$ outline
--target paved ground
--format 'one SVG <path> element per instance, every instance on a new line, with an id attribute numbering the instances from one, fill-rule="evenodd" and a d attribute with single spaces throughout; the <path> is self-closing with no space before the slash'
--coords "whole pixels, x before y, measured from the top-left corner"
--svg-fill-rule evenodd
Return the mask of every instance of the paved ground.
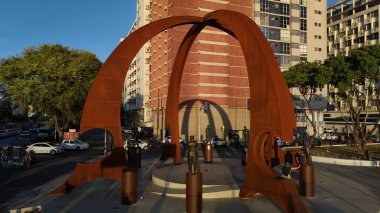
<path id="1" fill-rule="evenodd" d="M 151 193 L 155 191 L 166 190 L 153 184 L 151 180 L 152 171 L 167 165 L 167 162 L 159 161 L 160 150 L 143 152 L 142 169 L 139 170 L 138 191 L 139 201 L 135 204 L 130 206 L 120 205 L 120 183 L 112 180 L 98 180 L 87 183 L 73 190 L 69 195 L 57 196 L 48 195 L 48 192 L 66 179 L 70 169 L 66 169 L 58 175 L 46 179 L 41 175 L 42 181 L 28 178 L 24 173 L 33 172 L 37 177 L 37 172 L 47 172 L 46 169 L 52 167 L 33 167 L 27 170 L 7 171 L 13 174 L 4 176 L 3 170 L 1 170 L 0 177 L 3 184 L 0 184 L 0 195 L 6 198 L 1 200 L 4 208 L 0 212 L 7 212 L 10 208 L 19 209 L 23 207 L 42 205 L 44 212 L 172 212 L 185 212 L 185 199 L 179 198 L 172 198 Z M 380 212 L 380 168 L 349 167 L 323 164 L 315 164 L 316 180 L 316 197 L 303 200 L 310 212 L 371 212 L 376 213 Z M 282 212 L 277 206 L 263 196 L 257 196 L 249 200 L 231 199 L 211 199 L 203 200 L 203 212 Z M 233 167 L 240 164 L 239 150 L 222 147 L 214 151 L 215 164 L 221 164 Z M 18 181 L 13 184 L 24 182 L 25 188 L 21 187 L 7 192 L 3 195 L 4 186 L 9 191 L 9 179 L 15 181 L 15 177 Z M 293 177 L 297 180 L 298 174 L 294 173 Z M 62 164 L 57 162 L 56 169 Z M 65 157 L 62 162 L 66 161 Z"/>

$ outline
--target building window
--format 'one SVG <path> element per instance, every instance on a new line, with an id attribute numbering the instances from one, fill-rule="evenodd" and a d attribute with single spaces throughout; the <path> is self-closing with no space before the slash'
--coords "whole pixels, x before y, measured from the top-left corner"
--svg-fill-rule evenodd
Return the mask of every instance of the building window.
<path id="1" fill-rule="evenodd" d="M 305 44 L 301 44 L 299 45 L 300 51 L 300 55 L 303 56 L 307 56 L 307 46 Z"/>
<path id="2" fill-rule="evenodd" d="M 264 12 L 268 12 L 269 10 L 269 5 L 268 1 L 264 0 L 262 0 L 260 3 L 260 11 Z"/>
<path id="3" fill-rule="evenodd" d="M 305 32 L 300 32 L 300 43 L 307 43 L 307 33 Z"/>
<path id="4" fill-rule="evenodd" d="M 290 45 L 289 43 L 281 42 L 270 42 L 272 49 L 274 53 L 285 54 L 290 54 Z"/>
<path id="5" fill-rule="evenodd" d="M 300 30 L 305 31 L 307 30 L 307 21 L 303 19 L 300 19 Z"/>
<path id="6" fill-rule="evenodd" d="M 289 5 L 287 4 L 281 4 L 280 8 L 281 6 L 281 14 L 284 15 L 289 15 Z"/>
<path id="7" fill-rule="evenodd" d="M 319 10 L 314 10 L 315 14 L 321 14 L 323 13 Z"/>
<path id="8" fill-rule="evenodd" d="M 306 6 L 307 4 L 307 0 L 300 0 L 300 5 Z"/>
<path id="9" fill-rule="evenodd" d="M 321 39 L 321 35 L 314 35 L 314 38 L 317 39 Z"/>
<path id="10" fill-rule="evenodd" d="M 280 40 L 283 41 L 289 42 L 290 40 L 290 31 L 288 30 L 281 30 L 280 33 Z"/>
<path id="11" fill-rule="evenodd" d="M 314 25 L 316 27 L 321 27 L 321 23 L 319 23 L 315 22 Z"/>
<path id="12" fill-rule="evenodd" d="M 280 66 L 289 66 L 290 62 L 290 57 L 288 56 L 281 55 L 277 55 L 275 56 Z"/>
<path id="13" fill-rule="evenodd" d="M 307 18 L 307 8 L 302 6 L 300 8 L 300 18 Z"/>
<path id="14" fill-rule="evenodd" d="M 261 27 L 261 29 L 263 33 L 268 40 L 270 33 L 270 32 L 269 28 L 265 27 Z"/>
<path id="15" fill-rule="evenodd" d="M 280 17 L 280 27 L 284 28 L 288 28 L 289 22 L 289 17 Z"/>
<path id="16" fill-rule="evenodd" d="M 320 52 L 322 51 L 322 48 L 315 47 L 315 49 L 313 50 Z"/>

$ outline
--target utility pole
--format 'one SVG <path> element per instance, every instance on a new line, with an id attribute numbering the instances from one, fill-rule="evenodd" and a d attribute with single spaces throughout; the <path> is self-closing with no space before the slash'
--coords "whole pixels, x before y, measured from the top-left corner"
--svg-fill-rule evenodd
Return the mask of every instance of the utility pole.
<path id="1" fill-rule="evenodd" d="M 248 102 L 247 91 L 245 94 L 246 98 L 245 99 L 246 104 L 245 111 L 245 126 L 248 126 L 247 122 L 248 110 Z"/>
<path id="2" fill-rule="evenodd" d="M 237 119 L 237 99 L 235 99 L 235 129 L 236 131 Z"/>
<path id="3" fill-rule="evenodd" d="M 162 141 L 163 138 L 163 126 L 164 128 L 163 124 L 164 120 L 163 121 L 164 115 L 164 113 L 162 101 L 162 94 L 160 94 L 161 98 L 160 102 L 161 100 L 161 109 L 160 107 L 161 113 L 161 124 L 160 135 Z"/>
<path id="4" fill-rule="evenodd" d="M 201 116 L 202 104 L 199 109 L 198 111 L 197 109 L 198 117 L 198 141 L 200 144 L 201 140 L 201 118 L 200 114 Z"/>
<path id="5" fill-rule="evenodd" d="M 160 93 L 160 89 L 158 89 L 157 98 L 157 111 L 156 109 L 157 113 L 157 128 L 156 133 L 157 131 L 157 136 L 159 136 L 159 102 L 160 104 L 159 99 Z"/>

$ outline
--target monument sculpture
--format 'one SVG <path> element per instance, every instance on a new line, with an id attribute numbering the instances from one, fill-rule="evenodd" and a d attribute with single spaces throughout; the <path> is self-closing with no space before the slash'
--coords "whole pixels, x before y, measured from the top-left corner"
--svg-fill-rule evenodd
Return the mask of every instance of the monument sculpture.
<path id="1" fill-rule="evenodd" d="M 188 164 L 189 172 L 194 175 L 199 173 L 199 166 L 197 148 L 197 144 L 194 140 L 194 136 L 192 134 L 190 137 L 190 141 L 188 144 Z"/>
<path id="2" fill-rule="evenodd" d="M 174 59 L 173 68 L 170 78 L 166 108 L 165 127 L 170 128 L 173 145 L 167 156 L 174 159 L 174 164 L 182 164 L 179 142 L 179 98 L 184 65 L 192 44 L 204 27 L 210 26 L 226 32 L 239 41 L 246 63 L 250 92 L 250 125 L 248 155 L 246 173 L 240 193 L 240 198 L 248 198 L 260 193 L 277 203 L 280 207 L 289 212 L 303 212 L 307 211 L 299 195 L 297 187 L 293 180 L 279 180 L 271 169 L 272 164 L 267 166 L 264 155 L 264 146 L 270 147 L 266 157 L 277 158 L 284 163 L 284 153 L 279 149 L 275 150 L 274 137 L 280 137 L 285 140 L 291 140 L 295 123 L 295 116 L 290 94 L 270 45 L 260 29 L 251 18 L 240 13 L 226 10 L 216 10 L 202 17 L 184 16 L 164 18 L 150 23 L 136 30 L 120 43 L 103 65 L 96 78 L 89 92 L 83 111 L 81 123 L 81 132 L 96 128 L 105 128 L 115 137 L 115 147 L 111 154 L 99 161 L 79 163 L 68 180 L 57 192 L 65 193 L 84 182 L 99 178 L 110 178 L 120 180 L 122 175 L 122 168 L 126 166 L 120 124 L 120 99 L 126 74 L 135 55 L 145 43 L 160 32 L 173 27 L 189 24 L 193 25 L 184 38 Z"/>

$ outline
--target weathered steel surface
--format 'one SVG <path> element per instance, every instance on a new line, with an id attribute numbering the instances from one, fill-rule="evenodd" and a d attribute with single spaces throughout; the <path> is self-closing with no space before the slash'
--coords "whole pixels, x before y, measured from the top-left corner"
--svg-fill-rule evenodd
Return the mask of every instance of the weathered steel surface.
<path id="1" fill-rule="evenodd" d="M 121 151 L 123 144 L 121 138 L 120 115 L 120 98 L 122 94 L 123 83 L 129 66 L 137 52 L 147 41 L 160 32 L 171 27 L 186 24 L 194 24 L 185 37 L 179 49 L 174 63 L 169 85 L 168 102 L 166 106 L 166 126 L 171 130 L 172 142 L 169 149 L 164 151 L 164 158 L 173 157 L 175 165 L 182 163 L 179 145 L 179 135 L 178 112 L 180 87 L 184 64 L 191 46 L 197 36 L 205 26 L 213 26 L 228 33 L 239 41 L 246 61 L 250 90 L 251 108 L 250 131 L 246 174 L 240 194 L 241 198 L 247 198 L 257 193 L 261 193 L 277 203 L 288 212 L 306 212 L 294 181 L 277 179 L 271 168 L 273 158 L 280 162 L 284 160 L 285 153 L 278 149 L 274 141 L 275 136 L 288 140 L 292 140 L 292 132 L 295 127 L 295 117 L 291 97 L 274 55 L 268 42 L 254 21 L 245 15 L 236 12 L 221 10 L 209 13 L 204 17 L 171 17 L 153 22 L 132 33 L 119 45 L 103 65 L 91 88 L 84 107 L 81 124 L 81 132 L 95 128 L 104 128 L 111 132 L 115 139 L 115 150 L 95 166 L 89 164 L 89 168 L 85 169 L 83 164 L 78 164 L 83 170 L 77 168 L 68 182 L 73 187 L 91 179 L 105 177 L 121 179 L 121 167 L 126 166 L 125 158 Z"/>
<path id="2" fill-rule="evenodd" d="M 179 128 L 178 124 L 179 118 L 179 99 L 181 80 L 185 62 L 192 44 L 202 29 L 206 26 L 212 26 L 229 33 L 238 40 L 242 49 L 246 62 L 250 89 L 251 109 L 251 121 L 250 141 L 248 149 L 248 158 L 246 174 L 240 195 L 243 198 L 247 198 L 257 193 L 265 194 L 269 198 L 277 202 L 280 206 L 288 211 L 301 212 L 305 212 L 306 210 L 301 200 L 296 186 L 294 181 L 289 181 L 279 180 L 270 167 L 284 160 L 285 153 L 277 148 L 277 144 L 274 144 L 274 137 L 277 136 L 287 140 L 291 140 L 295 123 L 295 116 L 291 97 L 284 78 L 281 73 L 271 47 L 259 28 L 251 18 L 239 13 L 230 11 L 220 10 L 208 14 L 204 18 L 203 23 L 193 26 L 188 32 L 182 42 L 178 51 L 174 62 L 169 84 L 169 90 L 166 107 L 166 118 L 165 123 L 167 128 L 171 130 L 172 143 L 177 144 L 176 151 L 173 155 L 175 164 L 180 162 L 179 137 Z M 270 148 L 264 157 L 264 146 Z M 270 161 L 267 165 L 266 158 Z"/>
<path id="3" fill-rule="evenodd" d="M 104 63 L 94 81 L 90 89 L 83 109 L 80 132 L 84 132 L 91 129 L 100 128 L 107 129 L 113 136 L 114 140 L 114 149 L 111 154 L 99 161 L 88 163 L 79 163 L 68 180 L 59 188 L 52 193 L 65 193 L 69 192 L 75 187 L 87 181 L 98 178 L 108 178 L 121 180 L 122 169 L 127 165 L 123 144 L 121 132 L 120 109 L 120 105 L 124 81 L 129 67 L 133 59 L 137 53 L 145 43 L 159 33 L 169 28 L 181 25 L 201 23 L 202 17 L 179 16 L 181 17 L 171 17 L 159 20 L 142 27 L 132 33 L 123 41 L 118 46 Z"/>

